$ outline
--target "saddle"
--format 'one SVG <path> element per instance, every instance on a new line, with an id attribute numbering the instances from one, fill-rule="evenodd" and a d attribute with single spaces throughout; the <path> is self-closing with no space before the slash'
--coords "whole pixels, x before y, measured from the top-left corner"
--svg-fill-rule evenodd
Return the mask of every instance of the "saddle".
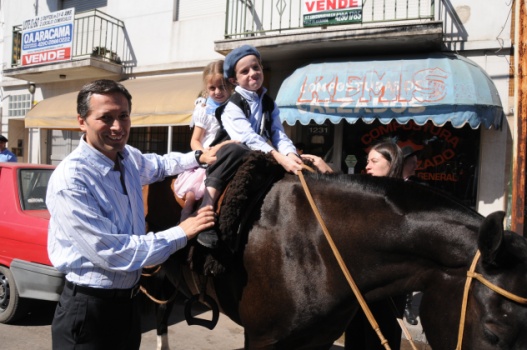
<path id="1" fill-rule="evenodd" d="M 220 238 L 233 253 L 237 252 L 246 241 L 248 231 L 255 217 L 256 211 L 264 197 L 275 182 L 282 178 L 285 173 L 283 167 L 278 164 L 271 155 L 258 151 L 251 151 L 245 161 L 239 168 L 235 175 L 227 187 L 225 191 L 218 219 Z"/>
<path id="2" fill-rule="evenodd" d="M 240 253 L 247 241 L 247 236 L 252 223 L 257 216 L 259 207 L 265 195 L 276 181 L 283 177 L 285 170 L 274 159 L 271 155 L 258 151 L 252 151 L 246 158 L 225 190 L 218 204 L 219 212 L 218 224 L 221 243 L 220 248 L 212 251 L 201 246 L 194 241 L 188 252 L 187 262 L 193 272 L 184 271 L 183 276 L 187 285 L 197 287 L 198 291 L 187 300 L 184 311 L 186 321 L 190 325 L 199 325 L 212 330 L 215 326 L 219 317 L 219 309 L 215 299 L 215 291 L 213 283 L 208 277 L 222 274 L 237 262 L 241 264 Z M 204 305 L 212 310 L 213 315 L 211 320 L 207 320 L 196 317 L 192 311 L 197 304 Z"/>
<path id="3" fill-rule="evenodd" d="M 218 204 L 218 232 L 221 243 L 219 248 L 213 251 L 202 248 L 198 243 L 190 251 L 188 258 L 192 269 L 206 275 L 218 275 L 224 273 L 233 262 L 234 258 L 247 242 L 247 236 L 251 225 L 258 214 L 258 208 L 266 194 L 274 183 L 284 176 L 285 170 L 274 159 L 271 155 L 258 151 L 252 151 L 248 155 L 226 188 Z"/>

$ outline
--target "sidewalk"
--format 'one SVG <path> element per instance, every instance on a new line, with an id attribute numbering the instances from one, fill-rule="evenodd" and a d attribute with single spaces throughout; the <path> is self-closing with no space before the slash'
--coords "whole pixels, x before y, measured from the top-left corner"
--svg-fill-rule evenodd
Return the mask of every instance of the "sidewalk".
<path id="1" fill-rule="evenodd" d="M 212 331 L 202 327 L 196 326 L 188 326 L 183 316 L 183 304 L 181 300 L 175 304 L 174 309 L 169 319 L 169 326 L 168 333 L 170 342 L 174 348 L 180 348 L 190 350 L 227 349 L 243 349 L 244 338 L 243 333 L 243 328 L 236 324 L 225 315 L 220 315 L 219 321 L 217 327 Z M 155 315 L 151 309 L 142 317 L 143 325 L 143 331 L 140 350 L 147 350 L 156 348 Z M 413 326 L 405 322 L 417 350 L 432 350 L 426 343 L 426 338 L 422 330 L 419 317 L 418 317 L 419 325 Z M 421 293 L 415 293 L 413 301 L 413 312 L 418 315 L 418 309 L 421 298 Z M 342 335 L 334 344 L 331 350 L 344 350 L 344 338 Z M 407 339 L 403 336 L 400 349 L 391 349 L 394 350 L 413 350 Z M 212 315 L 210 311 L 205 311 L 199 315 L 200 318 L 211 319 Z"/>
<path id="2" fill-rule="evenodd" d="M 432 350 L 430 346 L 427 343 L 426 337 L 423 331 L 420 320 L 419 315 L 419 307 L 422 296 L 422 293 L 416 292 L 413 297 L 412 304 L 412 309 L 413 313 L 417 316 L 418 324 L 414 326 L 407 323 L 403 317 L 404 323 L 417 350 Z M 410 342 L 407 338 L 403 332 L 401 345 L 400 350 L 410 350 L 414 350 Z M 331 350 L 344 349 L 344 337 L 340 337 L 335 343 Z M 398 350 L 400 349 L 391 349 L 394 350 Z"/>

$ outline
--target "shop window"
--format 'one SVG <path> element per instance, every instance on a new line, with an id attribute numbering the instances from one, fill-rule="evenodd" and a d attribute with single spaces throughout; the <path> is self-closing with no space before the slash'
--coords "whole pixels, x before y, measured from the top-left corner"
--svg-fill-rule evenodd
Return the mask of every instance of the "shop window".
<path id="1" fill-rule="evenodd" d="M 304 153 L 318 155 L 327 161 L 331 161 L 334 135 L 334 124 L 327 121 L 323 124 L 319 124 L 312 122 L 308 125 L 302 128 L 302 134 L 301 141 L 305 146 Z"/>
<path id="2" fill-rule="evenodd" d="M 366 124 L 359 120 L 355 125 L 344 123 L 342 154 L 342 162 L 341 166 L 343 173 L 348 171 L 345 160 L 348 155 L 354 155 L 358 161 L 354 168 L 355 173 L 364 173 L 368 150 L 374 144 L 383 140 L 390 139 L 402 146 L 409 145 L 420 150 L 416 175 L 419 181 L 447 192 L 461 200 L 464 204 L 474 208 L 476 204 L 477 184 L 477 170 L 479 163 L 480 131 L 471 129 L 468 125 L 457 130 L 448 123 L 442 127 L 438 127 L 429 122 L 422 126 L 417 125 L 413 122 L 403 125 L 393 122 L 387 125 L 382 124 L 377 121 L 371 124 Z"/>
<path id="3" fill-rule="evenodd" d="M 25 116 L 27 112 L 31 109 L 31 94 L 25 94 L 21 95 L 17 95 L 11 96 L 9 97 L 8 112 L 9 117 L 20 117 Z"/>

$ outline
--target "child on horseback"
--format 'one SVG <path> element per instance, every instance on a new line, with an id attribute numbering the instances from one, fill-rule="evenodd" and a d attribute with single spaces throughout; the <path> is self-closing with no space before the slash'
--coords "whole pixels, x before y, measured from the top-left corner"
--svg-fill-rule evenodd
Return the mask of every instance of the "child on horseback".
<path id="1" fill-rule="evenodd" d="M 203 71 L 204 96 L 209 96 L 206 98 L 201 97 L 196 100 L 191 122 L 190 127 L 194 127 L 190 144 L 195 152 L 197 159 L 205 149 L 208 149 L 216 134 L 220 127 L 215 115 L 216 108 L 228 100 L 232 92 L 231 85 L 223 78 L 223 59 L 209 63 Z M 185 203 L 181 215 L 181 221 L 185 220 L 193 211 L 195 202 L 200 200 L 204 194 L 205 188 L 204 182 L 206 174 L 206 170 L 203 166 L 194 169 L 188 170 L 179 175 L 174 184 L 174 194 Z"/>
<path id="2" fill-rule="evenodd" d="M 258 150 L 271 154 L 274 158 L 286 171 L 294 173 L 302 169 L 303 162 L 296 153 L 296 149 L 293 143 L 285 133 L 279 117 L 279 109 L 271 98 L 266 95 L 266 89 L 263 85 L 264 76 L 260 53 L 253 47 L 248 45 L 244 45 L 235 49 L 226 56 L 224 64 L 224 77 L 235 86 L 235 92 L 225 107 L 221 119 L 222 124 L 230 139 L 239 141 L 241 143 L 233 143 L 223 146 L 217 154 L 217 161 L 207 169 L 207 177 L 205 181 L 206 189 L 201 206 L 214 205 L 228 182 L 234 175 L 238 167 L 242 162 L 246 154 L 252 150 Z M 198 242 L 202 245 L 209 248 L 216 248 L 218 241 L 217 231 L 213 229 L 202 233 L 198 237 Z M 246 107 L 241 109 L 240 103 Z M 273 145 L 268 144 L 269 139 Z M 270 108 L 265 107 L 270 104 Z"/>

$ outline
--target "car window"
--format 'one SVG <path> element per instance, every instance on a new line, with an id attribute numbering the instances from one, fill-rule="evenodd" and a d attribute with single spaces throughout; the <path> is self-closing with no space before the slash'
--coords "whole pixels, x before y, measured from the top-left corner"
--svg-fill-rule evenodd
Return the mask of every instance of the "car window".
<path id="1" fill-rule="evenodd" d="M 38 210 L 47 209 L 45 201 L 47 188 L 50 177 L 53 171 L 52 169 L 19 169 L 20 202 L 23 210 Z"/>

